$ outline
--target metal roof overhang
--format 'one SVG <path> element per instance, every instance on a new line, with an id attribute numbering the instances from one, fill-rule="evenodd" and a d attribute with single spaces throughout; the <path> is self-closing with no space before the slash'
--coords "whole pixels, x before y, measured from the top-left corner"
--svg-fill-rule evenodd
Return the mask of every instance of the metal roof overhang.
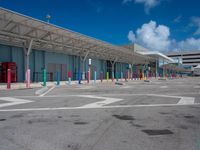
<path id="1" fill-rule="evenodd" d="M 129 63 L 142 63 L 148 58 L 139 54 L 137 54 L 128 49 L 113 45 L 94 38 L 89 37 L 73 31 L 51 24 L 14 12 L 1 7 L 0 8 L 0 43 L 5 44 L 28 48 L 28 43 L 33 39 L 32 49 L 42 50 L 47 51 L 59 53 L 65 53 L 71 55 L 84 56 L 88 55 L 88 57 L 100 59 L 120 62 Z"/>
<path id="2" fill-rule="evenodd" d="M 152 52 L 138 52 L 143 55 L 149 56 L 155 59 L 161 58 L 170 63 L 174 63 L 174 60 L 167 56 L 159 52 L 155 51 L 150 51 Z"/>

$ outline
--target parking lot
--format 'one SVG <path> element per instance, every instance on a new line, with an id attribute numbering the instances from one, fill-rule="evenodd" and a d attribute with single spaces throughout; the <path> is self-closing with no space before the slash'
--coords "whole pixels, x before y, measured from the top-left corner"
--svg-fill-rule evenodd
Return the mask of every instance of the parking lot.
<path id="1" fill-rule="evenodd" d="M 180 78 L 182 79 L 164 80 L 158 80 L 154 79 L 150 82 L 136 81 L 123 82 L 124 86 L 104 81 L 103 83 L 84 85 L 70 85 L 49 87 L 49 90 L 44 93 L 39 95 L 34 95 L 39 88 L 16 90 L 4 90 L 0 91 L 0 149 L 5 150 L 200 150 L 200 78 Z"/>

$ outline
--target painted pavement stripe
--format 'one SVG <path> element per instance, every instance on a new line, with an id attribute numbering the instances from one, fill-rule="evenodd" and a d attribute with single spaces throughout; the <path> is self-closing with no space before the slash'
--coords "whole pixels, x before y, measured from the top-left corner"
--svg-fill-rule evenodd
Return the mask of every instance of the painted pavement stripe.
<path id="1" fill-rule="evenodd" d="M 194 104 L 195 100 L 193 97 L 183 97 L 179 100 L 178 104 Z"/>
<path id="2" fill-rule="evenodd" d="M 0 101 L 1 100 L 9 102 L 7 103 L 0 104 L 0 108 L 10 106 L 22 104 L 33 102 L 29 100 L 19 99 L 11 97 L 0 97 Z"/>
<path id="3" fill-rule="evenodd" d="M 196 103 L 192 104 L 161 104 L 139 105 L 120 105 L 110 106 L 106 106 L 100 107 L 102 106 L 92 107 L 67 107 L 51 108 L 35 108 L 19 109 L 4 109 L 0 110 L 0 112 L 9 112 L 26 111 L 40 111 L 57 110 L 76 110 L 81 109 L 79 110 L 84 109 L 102 109 L 119 108 L 135 108 L 139 107 L 137 108 L 148 107 L 162 107 L 167 106 L 171 107 L 176 106 L 181 106 L 196 105 L 200 105 L 200 103 Z"/>
<path id="4" fill-rule="evenodd" d="M 54 89 L 56 87 L 54 86 L 52 87 L 44 93 L 38 96 L 44 96 Z"/>
<path id="5" fill-rule="evenodd" d="M 102 97 L 91 95 L 80 95 L 80 97 L 92 98 L 97 99 L 106 99 L 104 101 L 100 101 L 92 103 L 85 105 L 81 106 L 86 108 L 97 107 L 101 107 L 105 105 L 106 105 L 120 101 L 124 100 L 123 99 L 113 98 L 106 97 Z"/>

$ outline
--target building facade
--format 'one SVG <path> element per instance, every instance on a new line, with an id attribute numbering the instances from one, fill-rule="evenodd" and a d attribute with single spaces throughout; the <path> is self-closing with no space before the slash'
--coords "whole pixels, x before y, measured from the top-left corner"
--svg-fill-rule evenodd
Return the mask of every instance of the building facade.
<path id="1" fill-rule="evenodd" d="M 200 51 L 195 51 L 191 52 L 176 52 L 165 54 L 169 57 L 173 59 L 178 63 L 180 63 L 184 65 L 185 66 L 190 66 L 197 67 L 195 66 L 200 65 Z"/>

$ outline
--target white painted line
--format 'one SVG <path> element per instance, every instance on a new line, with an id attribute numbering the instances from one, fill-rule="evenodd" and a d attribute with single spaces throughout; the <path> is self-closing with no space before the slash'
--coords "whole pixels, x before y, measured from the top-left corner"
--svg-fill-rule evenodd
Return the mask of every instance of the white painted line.
<path id="1" fill-rule="evenodd" d="M 88 108 L 99 107 L 103 107 L 104 105 L 108 105 L 112 103 L 119 102 L 117 101 L 121 101 L 124 99 L 113 98 L 105 97 L 101 97 L 93 95 L 78 95 L 81 97 L 91 98 L 98 99 L 106 99 L 104 101 L 100 101 L 92 103 L 91 103 L 80 107 Z"/>
<path id="2" fill-rule="evenodd" d="M 195 100 L 193 97 L 182 97 L 178 103 L 176 104 L 194 104 Z"/>
<path id="3" fill-rule="evenodd" d="M 161 97 L 174 98 L 180 98 L 181 99 L 183 97 L 179 96 L 167 95 L 153 94 L 143 94 L 149 96 Z"/>
<path id="4" fill-rule="evenodd" d="M 7 101 L 10 103 L 6 103 L 0 104 L 0 108 L 10 106 L 22 104 L 33 102 L 29 100 L 20 99 L 9 97 L 0 97 L 0 100 Z"/>
<path id="5" fill-rule="evenodd" d="M 121 105 L 109 106 L 105 106 L 101 107 L 103 106 L 91 107 L 67 107 L 51 108 L 35 108 L 19 109 L 1 109 L 0 112 L 12 112 L 29 111 L 40 111 L 57 110 L 75 110 L 88 109 L 86 110 L 91 109 L 103 109 L 120 108 L 133 108 L 142 107 L 140 108 L 145 107 L 160 107 L 167 106 L 171 107 L 176 106 L 181 106 L 196 105 L 200 105 L 200 103 L 195 103 L 193 104 L 161 104 L 139 105 Z"/>
<path id="6" fill-rule="evenodd" d="M 162 86 L 159 88 L 168 88 L 168 86 Z"/>
<path id="7" fill-rule="evenodd" d="M 52 87 L 44 93 L 38 96 L 44 96 L 54 89 L 56 87 L 54 86 Z"/>

